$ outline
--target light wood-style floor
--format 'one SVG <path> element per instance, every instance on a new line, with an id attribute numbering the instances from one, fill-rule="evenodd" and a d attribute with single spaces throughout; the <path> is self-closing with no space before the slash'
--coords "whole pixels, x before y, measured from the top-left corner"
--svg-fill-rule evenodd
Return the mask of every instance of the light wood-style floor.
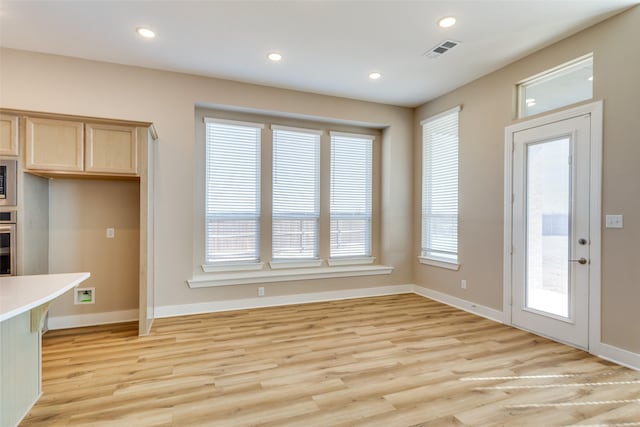
<path id="1" fill-rule="evenodd" d="M 414 295 L 401 295 L 191 316 L 156 320 L 150 337 L 138 338 L 136 323 L 48 332 L 43 341 L 44 395 L 21 425 L 26 426 L 273 426 L 570 426 L 640 426 L 640 374 L 583 352 Z"/>

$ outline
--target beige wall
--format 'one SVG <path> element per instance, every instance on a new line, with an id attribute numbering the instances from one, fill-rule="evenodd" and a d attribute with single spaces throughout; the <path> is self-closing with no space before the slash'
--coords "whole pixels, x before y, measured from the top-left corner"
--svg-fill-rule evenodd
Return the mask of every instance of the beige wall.
<path id="1" fill-rule="evenodd" d="M 590 52 L 594 52 L 594 100 L 604 100 L 603 214 L 624 214 L 624 230 L 603 229 L 602 266 L 602 341 L 640 354 L 640 336 L 636 325 L 640 325 L 640 264 L 638 260 L 638 242 L 640 238 L 640 128 L 640 92 L 638 88 L 640 72 L 640 50 L 634 41 L 640 40 L 640 6 L 540 51 L 424 105 L 416 109 L 414 125 L 415 136 L 414 217 L 420 219 L 420 160 L 421 146 L 419 121 L 459 104 L 464 105 L 460 117 L 460 224 L 459 234 L 461 269 L 455 272 L 414 263 L 414 277 L 416 283 L 451 295 L 502 310 L 503 234 L 503 162 L 504 128 L 513 122 L 515 85 L 518 81 Z M 460 289 L 460 279 L 467 279 L 468 289 Z M 414 240 L 414 253 L 419 253 L 419 238 Z M 420 224 L 416 220 L 414 234 L 420 236 Z"/>
<path id="2" fill-rule="evenodd" d="M 86 271 L 91 272 L 91 277 L 79 287 L 95 288 L 95 304 L 75 305 L 73 292 L 69 292 L 52 303 L 49 313 L 51 317 L 130 310 L 138 308 L 139 270 L 139 183 L 132 181 L 120 181 L 77 179 L 53 179 L 49 184 L 49 273 L 64 273 Z M 115 239 L 106 239 L 106 230 L 109 226 L 115 228 Z"/>
<path id="3" fill-rule="evenodd" d="M 326 121 L 340 120 L 383 128 L 381 191 L 381 261 L 396 268 L 391 276 L 310 281 L 269 284 L 267 295 L 280 295 L 414 282 L 465 299 L 501 310 L 502 306 L 502 252 L 503 128 L 512 123 L 514 86 L 517 81 L 591 51 L 595 53 L 594 97 L 605 101 L 604 179 L 603 196 L 604 212 L 625 214 L 624 230 L 603 230 L 603 338 L 608 343 L 640 353 L 640 336 L 634 326 L 640 323 L 640 291 L 636 244 L 640 239 L 640 169 L 635 165 L 640 157 L 640 98 L 637 87 L 640 70 L 640 51 L 634 41 L 640 39 L 640 7 L 624 13 L 456 90 L 415 110 L 338 98 L 168 72 L 5 49 L 0 50 L 0 107 L 130 120 L 154 122 L 160 134 L 156 202 L 157 211 L 156 302 L 158 306 L 255 297 L 257 285 L 199 289 L 189 289 L 184 281 L 192 276 L 194 216 L 194 159 L 202 155 L 194 150 L 194 105 L 201 105 L 307 117 L 319 117 Z M 459 104 L 465 105 L 461 114 L 460 239 L 461 270 L 457 273 L 417 264 L 420 238 L 419 120 Z M 459 283 L 463 278 L 468 280 L 468 290 L 461 290 Z"/>
<path id="4" fill-rule="evenodd" d="M 156 305 L 163 306 L 257 297 L 257 285 L 248 285 L 198 289 L 189 289 L 185 281 L 192 276 L 193 256 L 194 204 L 194 161 L 203 154 L 194 150 L 194 109 L 196 104 L 217 107 L 317 118 L 330 122 L 338 120 L 383 129 L 380 216 L 380 261 L 395 267 L 393 275 L 268 284 L 267 295 L 282 295 L 409 283 L 412 279 L 412 171 L 410 167 L 413 143 L 413 113 L 411 109 L 175 73 L 12 50 L 4 49 L 0 51 L 0 107 L 129 120 L 154 122 L 160 135 L 157 172 L 156 207 L 157 232 L 156 245 Z"/>

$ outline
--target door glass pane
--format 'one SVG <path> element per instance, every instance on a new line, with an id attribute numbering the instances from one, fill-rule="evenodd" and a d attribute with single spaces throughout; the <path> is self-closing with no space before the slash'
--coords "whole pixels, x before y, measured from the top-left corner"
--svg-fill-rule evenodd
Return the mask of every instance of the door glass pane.
<path id="1" fill-rule="evenodd" d="M 571 167 L 569 163 L 570 139 L 565 138 L 545 142 L 527 145 L 527 201 L 526 214 L 527 218 L 526 239 L 526 304 L 528 308 L 567 318 L 569 314 L 570 274 L 569 270 L 571 186 Z"/>

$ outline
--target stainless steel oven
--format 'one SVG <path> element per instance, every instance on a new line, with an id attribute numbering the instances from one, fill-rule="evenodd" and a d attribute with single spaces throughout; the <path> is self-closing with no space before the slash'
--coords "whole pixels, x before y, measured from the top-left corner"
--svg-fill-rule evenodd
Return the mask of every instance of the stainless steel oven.
<path id="1" fill-rule="evenodd" d="M 17 160 L 0 159 L 0 205 L 5 206 L 16 206 L 17 198 Z"/>
<path id="2" fill-rule="evenodd" d="M 0 276 L 9 276 L 16 275 L 16 270 L 17 266 L 16 259 L 16 211 L 7 211 L 5 212 L 0 212 Z"/>

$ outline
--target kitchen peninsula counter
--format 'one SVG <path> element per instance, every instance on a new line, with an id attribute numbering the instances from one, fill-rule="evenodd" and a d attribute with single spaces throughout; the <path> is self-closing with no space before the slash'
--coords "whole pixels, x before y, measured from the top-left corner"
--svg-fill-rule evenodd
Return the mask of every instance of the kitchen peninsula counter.
<path id="1" fill-rule="evenodd" d="M 0 427 L 12 427 L 17 425 L 41 396 L 41 336 L 42 320 L 48 309 L 49 304 L 56 298 L 67 292 L 88 278 L 90 273 L 70 273 L 66 274 L 51 274 L 27 276 L 0 277 Z"/>
<path id="2" fill-rule="evenodd" d="M 52 274 L 25 276 L 13 276 L 0 278 L 0 322 L 16 316 L 20 314 L 47 303 L 75 287 L 89 277 L 90 273 L 68 273 L 64 274 Z"/>

